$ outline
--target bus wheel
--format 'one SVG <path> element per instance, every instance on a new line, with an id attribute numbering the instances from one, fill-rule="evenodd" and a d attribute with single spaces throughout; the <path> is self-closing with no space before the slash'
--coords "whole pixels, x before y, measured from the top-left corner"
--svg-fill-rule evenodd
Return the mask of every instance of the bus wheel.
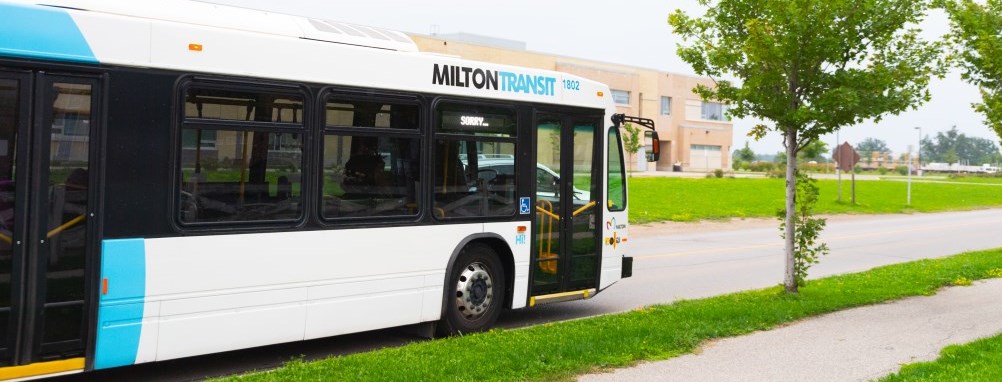
<path id="1" fill-rule="evenodd" d="M 495 322 L 501 312 L 505 294 L 505 279 L 504 270 L 494 250 L 485 244 L 475 243 L 465 247 L 457 258 L 449 278 L 448 293 L 445 300 L 446 308 L 444 315 L 439 322 L 439 333 L 448 335 L 474 332 L 486 330 Z"/>

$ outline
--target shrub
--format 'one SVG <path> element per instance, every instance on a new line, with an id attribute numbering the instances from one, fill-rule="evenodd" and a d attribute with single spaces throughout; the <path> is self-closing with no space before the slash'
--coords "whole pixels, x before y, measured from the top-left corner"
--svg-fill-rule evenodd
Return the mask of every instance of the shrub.
<path id="1" fill-rule="evenodd" d="M 775 168 L 775 164 L 771 162 L 761 161 L 756 161 L 748 164 L 748 170 L 755 172 L 769 172 Z"/>
<path id="2" fill-rule="evenodd" d="M 721 169 L 715 169 L 713 172 L 714 177 L 719 178 L 723 178 L 724 174 L 724 171 Z"/>
<path id="3" fill-rule="evenodd" d="M 798 164 L 798 168 L 803 171 L 813 173 L 828 173 L 831 171 L 832 165 L 825 163 L 804 163 L 799 165 Z"/>
<path id="4" fill-rule="evenodd" d="M 880 175 L 886 175 L 888 174 L 890 170 L 888 168 L 884 167 L 879 167 L 877 170 Z"/>
<path id="5" fill-rule="evenodd" d="M 220 165 L 220 161 L 216 157 L 212 156 L 206 156 L 201 158 L 201 164 L 204 169 L 208 171 L 215 171 L 219 169 Z"/>
<path id="6" fill-rule="evenodd" d="M 908 166 L 897 166 L 895 169 L 897 173 L 903 176 L 908 174 Z"/>

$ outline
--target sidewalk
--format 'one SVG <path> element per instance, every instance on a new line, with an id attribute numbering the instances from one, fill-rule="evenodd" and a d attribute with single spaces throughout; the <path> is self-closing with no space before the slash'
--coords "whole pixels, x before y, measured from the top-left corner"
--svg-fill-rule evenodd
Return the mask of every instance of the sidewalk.
<path id="1" fill-rule="evenodd" d="M 579 378 L 582 382 L 616 381 L 868 381 L 896 372 L 902 364 L 936 359 L 940 350 L 948 345 L 961 344 L 1002 333 L 1002 279 L 993 279 L 965 287 L 953 287 L 942 290 L 934 296 L 909 298 L 890 303 L 846 310 L 798 322 L 784 327 L 708 343 L 700 352 L 663 361 L 644 363 L 637 366 L 608 373 L 586 375 Z"/>

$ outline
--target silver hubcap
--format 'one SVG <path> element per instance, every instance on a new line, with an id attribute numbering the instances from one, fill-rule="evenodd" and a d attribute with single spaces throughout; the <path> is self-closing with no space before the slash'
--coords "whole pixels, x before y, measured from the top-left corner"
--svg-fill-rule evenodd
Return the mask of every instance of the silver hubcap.
<path id="1" fill-rule="evenodd" d="M 493 281 L 491 275 L 487 271 L 483 264 L 477 262 L 467 266 L 460 275 L 456 288 L 456 306 L 460 313 L 468 320 L 475 320 L 481 317 L 488 309 L 493 299 Z"/>

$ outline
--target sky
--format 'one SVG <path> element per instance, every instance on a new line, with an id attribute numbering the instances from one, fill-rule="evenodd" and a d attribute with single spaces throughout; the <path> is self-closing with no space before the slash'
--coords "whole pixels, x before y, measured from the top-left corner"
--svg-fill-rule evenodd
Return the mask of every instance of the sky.
<path id="1" fill-rule="evenodd" d="M 667 16 L 677 8 L 691 15 L 701 14 L 703 10 L 695 0 L 630 0 L 619 2 L 604 0 L 514 0 L 501 1 L 469 0 L 375 0 L 357 1 L 287 0 L 206 0 L 210 2 L 378 27 L 418 34 L 447 34 L 463 32 L 525 42 L 527 50 L 655 69 L 679 74 L 695 74 L 691 66 L 681 61 L 675 53 L 680 40 L 667 24 Z M 979 89 L 962 81 L 957 71 L 951 71 L 944 80 L 934 79 L 930 85 L 932 100 L 899 116 L 887 116 L 879 122 L 867 121 L 857 125 L 844 127 L 838 135 L 823 136 L 822 140 L 832 147 L 837 142 L 848 142 L 854 145 L 868 137 L 884 140 L 895 154 L 905 153 L 910 145 L 917 151 L 920 126 L 922 136 L 931 137 L 954 126 L 968 136 L 985 138 L 998 143 L 1000 138 L 983 123 L 983 118 L 971 109 L 970 104 L 980 100 Z M 782 150 L 782 136 L 773 132 L 757 142 L 746 134 L 760 121 L 734 120 L 734 148 L 742 147 L 746 141 L 757 154 L 774 154 Z M 921 26 L 927 39 L 937 38 L 948 31 L 948 20 L 943 13 L 932 13 Z"/>

